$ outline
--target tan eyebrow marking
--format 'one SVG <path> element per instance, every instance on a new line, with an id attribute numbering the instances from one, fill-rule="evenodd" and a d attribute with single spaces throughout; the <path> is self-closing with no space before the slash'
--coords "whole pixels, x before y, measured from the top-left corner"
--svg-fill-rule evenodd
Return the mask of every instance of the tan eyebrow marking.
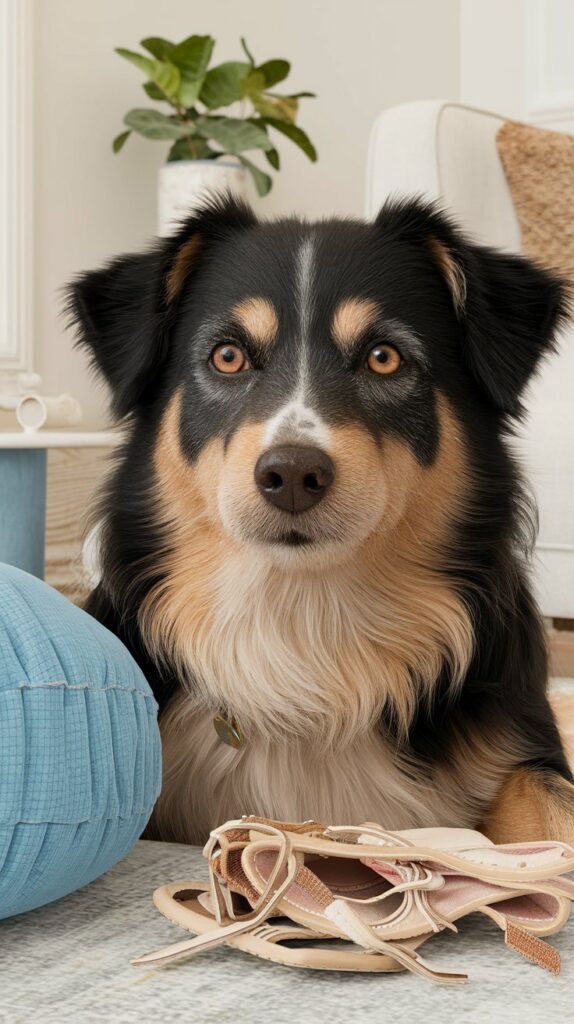
<path id="1" fill-rule="evenodd" d="M 166 279 L 166 297 L 168 302 L 172 302 L 176 298 L 182 287 L 189 273 L 203 243 L 203 239 L 199 234 L 195 234 L 182 244 L 175 257 L 171 268 Z"/>
<path id="2" fill-rule="evenodd" d="M 374 301 L 362 298 L 349 298 L 340 303 L 335 312 L 332 324 L 332 334 L 337 345 L 345 351 L 351 349 L 360 339 L 363 333 L 375 323 L 380 314 L 379 306 Z"/>
<path id="3" fill-rule="evenodd" d="M 443 242 L 433 236 L 429 238 L 428 243 L 434 258 L 448 286 L 451 293 L 456 312 L 460 314 L 464 311 L 466 300 L 466 280 L 463 268 L 459 264 L 450 250 Z"/>
<path id="4" fill-rule="evenodd" d="M 269 345 L 275 340 L 279 325 L 276 311 L 272 303 L 267 299 L 260 297 L 249 297 L 234 306 L 231 311 L 233 316 L 251 337 L 256 342 L 261 345 Z"/>

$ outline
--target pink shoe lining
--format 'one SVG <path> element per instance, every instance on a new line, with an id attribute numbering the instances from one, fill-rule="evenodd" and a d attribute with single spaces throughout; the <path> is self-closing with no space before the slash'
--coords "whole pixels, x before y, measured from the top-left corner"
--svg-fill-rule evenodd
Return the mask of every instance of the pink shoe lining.
<path id="1" fill-rule="evenodd" d="M 485 881 L 451 873 L 445 876 L 445 886 L 439 889 L 426 891 L 429 905 L 441 915 L 448 918 L 457 910 L 477 900 L 488 903 L 505 888 Z M 507 898 L 494 904 L 502 913 L 523 921 L 552 921 L 560 906 L 555 898 L 544 893 L 534 896 L 522 895 Z M 366 904 L 364 910 L 373 925 L 390 925 L 400 912 L 404 899 L 402 892 L 390 896 L 380 904 Z M 306 888 L 294 882 L 287 894 L 288 902 L 309 913 L 323 915 L 324 908 Z M 381 894 L 404 880 L 390 865 L 369 860 L 365 863 L 382 878 Z M 271 851 L 261 851 L 255 856 L 253 864 L 264 883 L 269 878 L 277 856 Z M 346 892 L 337 890 L 337 886 L 329 881 L 334 896 L 344 898 Z M 315 874 L 321 879 L 320 864 L 319 860 L 313 867 Z M 360 898 L 360 890 L 352 890 L 355 898 Z M 355 904 L 355 910 L 361 912 L 360 904 Z M 367 894 L 372 895 L 372 885 Z"/>

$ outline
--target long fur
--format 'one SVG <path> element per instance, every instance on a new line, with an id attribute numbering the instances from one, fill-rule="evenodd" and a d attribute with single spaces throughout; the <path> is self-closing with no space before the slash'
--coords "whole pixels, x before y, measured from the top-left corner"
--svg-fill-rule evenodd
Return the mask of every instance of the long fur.
<path id="1" fill-rule="evenodd" d="M 374 226 L 349 222 L 257 224 L 248 210 L 224 201 L 190 219 L 176 236 L 141 257 L 128 257 L 76 281 L 70 304 L 96 364 L 110 382 L 118 414 L 129 417 L 127 441 L 101 500 L 103 576 L 87 608 L 123 638 L 147 672 L 161 706 L 165 782 L 151 829 L 157 836 L 196 841 L 224 818 L 250 811 L 283 818 L 377 819 L 390 828 L 440 823 L 476 825 L 513 769 L 540 768 L 571 778 L 546 696 L 547 664 L 542 624 L 531 595 L 527 564 L 534 533 L 531 508 L 507 438 L 520 411 L 524 387 L 553 342 L 566 310 L 560 282 L 528 261 L 471 244 L 437 209 L 415 201 L 385 207 Z M 337 467 L 336 482 L 325 501 L 290 522 L 263 501 L 253 485 L 253 467 L 267 444 L 289 443 L 306 444 L 319 438 Z M 221 380 L 208 368 L 209 347 L 228 338 L 248 348 L 255 369 L 234 381 Z M 385 384 L 364 370 L 364 351 L 381 337 L 404 349 L 401 373 Z M 247 741 L 240 752 L 222 746 L 213 729 L 212 717 L 221 709 L 238 719 Z M 251 311 L 265 310 L 265 338 L 248 337 Z"/>

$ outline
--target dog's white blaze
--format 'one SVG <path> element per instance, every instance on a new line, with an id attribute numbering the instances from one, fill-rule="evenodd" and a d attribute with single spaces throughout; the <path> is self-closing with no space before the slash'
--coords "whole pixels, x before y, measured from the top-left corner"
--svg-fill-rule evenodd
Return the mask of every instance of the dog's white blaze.
<path id="1" fill-rule="evenodd" d="M 299 391 L 283 406 L 279 410 L 276 415 L 267 421 L 263 435 L 262 443 L 264 448 L 270 447 L 280 436 L 282 440 L 302 440 L 314 443 L 320 447 L 327 448 L 330 434 L 329 429 L 315 411 L 305 403 L 303 396 Z"/>
<path id="2" fill-rule="evenodd" d="M 313 264 L 315 252 L 312 237 L 308 237 L 302 243 L 297 256 L 296 269 L 296 286 L 298 307 L 302 349 L 302 353 L 306 356 L 312 316 L 313 298 L 314 269 Z"/>
<path id="3" fill-rule="evenodd" d="M 313 407 L 310 392 L 308 356 L 313 307 L 314 262 L 315 249 L 312 236 L 308 236 L 301 244 L 296 259 L 295 286 L 299 323 L 300 343 L 300 358 L 294 392 L 287 402 L 267 422 L 263 436 L 263 447 L 270 447 L 280 435 L 286 440 L 301 440 L 312 442 L 321 447 L 326 448 L 329 442 L 329 431 L 326 425 Z"/>

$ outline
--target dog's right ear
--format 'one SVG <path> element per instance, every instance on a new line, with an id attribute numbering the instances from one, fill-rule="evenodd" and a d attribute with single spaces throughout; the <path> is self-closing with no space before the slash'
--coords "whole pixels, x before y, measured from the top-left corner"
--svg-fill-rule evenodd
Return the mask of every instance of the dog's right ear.
<path id="1" fill-rule="evenodd" d="M 449 292 L 453 308 L 460 326 L 460 353 L 463 363 L 485 399 L 505 417 L 520 418 L 523 412 L 522 397 L 527 385 L 546 356 L 555 350 L 557 333 L 569 317 L 570 305 L 564 281 L 522 255 L 504 253 L 475 242 L 458 229 L 437 205 L 415 198 L 387 202 L 375 221 L 377 229 L 388 236 L 398 237 L 421 249 L 430 257 Z"/>
<path id="2" fill-rule="evenodd" d="M 147 252 L 119 257 L 100 269 L 82 274 L 69 285 L 67 309 L 78 331 L 78 344 L 88 349 L 94 366 L 103 375 L 111 389 L 113 413 L 122 418 L 146 401 L 157 382 L 158 374 L 168 356 L 171 335 L 181 294 L 204 252 L 230 234 L 256 224 L 255 216 L 249 207 L 228 196 L 211 202 L 186 220 L 176 234 L 156 242 Z"/>

